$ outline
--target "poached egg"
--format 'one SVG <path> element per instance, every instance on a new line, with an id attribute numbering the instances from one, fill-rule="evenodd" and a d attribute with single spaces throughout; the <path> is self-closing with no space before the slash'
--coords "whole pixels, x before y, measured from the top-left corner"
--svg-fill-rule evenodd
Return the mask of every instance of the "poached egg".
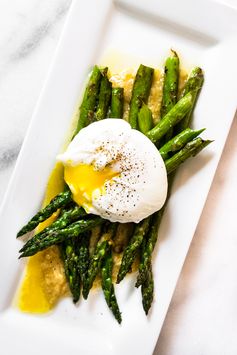
<path id="1" fill-rule="evenodd" d="M 56 158 L 64 164 L 64 178 L 72 193 L 74 201 L 85 209 L 87 213 L 90 213 L 98 215 L 113 222 L 118 222 L 122 223 L 133 222 L 137 223 L 163 207 L 167 194 L 167 175 L 165 165 L 162 158 L 154 144 L 143 134 L 136 130 L 132 129 L 128 123 L 122 119 L 115 119 L 113 118 L 95 122 L 84 128 L 75 136 L 65 152 Z"/>

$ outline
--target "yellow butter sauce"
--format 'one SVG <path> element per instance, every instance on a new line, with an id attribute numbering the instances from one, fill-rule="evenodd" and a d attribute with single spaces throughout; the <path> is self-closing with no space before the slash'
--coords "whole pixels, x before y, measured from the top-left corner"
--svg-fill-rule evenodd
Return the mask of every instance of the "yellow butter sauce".
<path id="1" fill-rule="evenodd" d="M 26 267 L 23 280 L 18 293 L 17 301 L 17 305 L 20 310 L 24 312 L 37 313 L 44 313 L 49 311 L 55 304 L 60 297 L 67 292 L 67 287 L 59 252 L 58 247 L 51 247 L 44 251 L 40 252 L 29 258 Z M 63 174 L 63 167 L 61 163 L 57 163 L 50 176 L 47 187 L 43 205 L 44 206 L 48 204 L 52 198 L 62 191 L 64 187 Z M 57 211 L 48 219 L 39 225 L 36 232 L 39 232 L 51 224 L 57 218 Z"/>

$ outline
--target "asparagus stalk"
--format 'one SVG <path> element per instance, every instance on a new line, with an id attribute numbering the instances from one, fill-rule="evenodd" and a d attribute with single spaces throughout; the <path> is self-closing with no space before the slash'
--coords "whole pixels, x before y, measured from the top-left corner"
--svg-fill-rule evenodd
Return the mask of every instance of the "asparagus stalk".
<path id="1" fill-rule="evenodd" d="M 111 97 L 112 85 L 108 79 L 107 75 L 108 69 L 107 67 L 102 70 L 101 69 L 102 77 L 100 85 L 100 89 L 98 99 L 98 105 L 95 114 L 95 120 L 99 120 L 104 119 L 108 116 L 107 115 L 110 103 Z"/>
<path id="2" fill-rule="evenodd" d="M 116 231 L 117 227 L 117 223 L 105 223 L 102 227 L 102 235 L 97 243 L 95 250 L 91 258 L 91 261 L 88 270 L 87 277 L 84 282 L 83 285 L 83 296 L 86 300 L 87 298 L 90 290 L 93 284 L 94 280 L 98 273 L 101 267 L 101 264 L 104 257 L 104 255 L 109 247 L 109 245 L 108 240 L 112 239 Z"/>
<path id="3" fill-rule="evenodd" d="M 124 96 L 124 89 L 122 88 L 112 88 L 111 104 L 111 108 L 110 117 L 113 118 L 123 118 L 123 114 Z"/>
<path id="4" fill-rule="evenodd" d="M 213 141 L 208 140 L 204 140 L 200 138 L 197 138 L 189 142 L 177 153 L 170 158 L 165 161 L 165 164 L 167 171 L 168 174 L 172 173 L 175 170 L 186 160 L 191 157 L 196 155 L 203 149 Z"/>
<path id="5" fill-rule="evenodd" d="M 153 301 L 154 289 L 154 282 L 152 269 L 152 265 L 150 262 L 149 267 L 149 271 L 147 277 L 147 278 L 143 284 L 142 285 L 141 290 L 142 296 L 142 300 L 143 308 L 146 314 L 147 315 Z"/>
<path id="6" fill-rule="evenodd" d="M 54 198 L 53 198 L 49 204 L 38 212 L 21 230 L 17 233 L 17 237 L 19 237 L 30 231 L 31 231 L 37 227 L 39 223 L 43 222 L 44 221 L 60 208 L 65 206 L 69 204 L 72 200 L 71 192 L 68 190 L 59 194 Z"/>
<path id="7" fill-rule="evenodd" d="M 133 88 L 131 102 L 130 101 L 129 123 L 131 124 L 132 128 L 136 129 L 137 127 L 137 123 L 138 115 L 139 111 L 142 106 L 143 103 L 147 103 L 148 98 L 150 91 L 151 86 L 153 77 L 154 69 L 143 65 L 141 64 L 137 72 L 134 83 Z"/>
<path id="8" fill-rule="evenodd" d="M 188 92 L 195 90 L 200 90 L 202 87 L 204 80 L 204 74 L 201 68 L 199 67 L 195 67 L 191 72 L 185 84 L 181 97 L 185 96 Z"/>
<path id="9" fill-rule="evenodd" d="M 126 275 L 130 270 L 135 258 L 137 252 L 143 240 L 143 239 L 147 232 L 149 227 L 150 217 L 148 217 L 136 225 L 134 233 L 128 245 L 124 251 L 120 268 L 117 277 L 117 283 L 120 283 Z"/>
<path id="10" fill-rule="evenodd" d="M 65 241 L 69 238 L 78 237 L 82 233 L 88 230 L 90 230 L 97 225 L 102 224 L 104 220 L 99 217 L 95 217 L 94 219 L 82 220 L 73 223 L 65 229 L 56 230 L 51 233 L 45 235 L 44 239 L 35 239 L 33 244 L 28 247 L 30 248 L 25 249 L 23 253 L 21 254 L 19 258 L 33 255 L 40 251 L 45 249 L 52 245 L 60 244 Z"/>
<path id="11" fill-rule="evenodd" d="M 20 252 L 22 252 L 27 249 L 32 245 L 34 244 L 36 239 L 44 239 L 46 235 L 53 232 L 54 231 L 65 228 L 73 222 L 74 222 L 82 217 L 87 215 L 84 209 L 83 208 L 76 205 L 67 210 L 63 210 L 63 211 L 60 217 L 48 227 L 46 227 L 43 231 L 39 233 L 34 235 L 31 239 L 29 239 L 26 243 L 20 250 Z"/>
<path id="12" fill-rule="evenodd" d="M 68 282 L 71 293 L 73 297 L 73 301 L 74 303 L 78 302 L 78 301 L 80 297 L 81 284 L 81 280 L 78 268 L 77 266 L 78 262 L 78 256 L 76 250 L 75 241 L 71 239 L 67 240 L 67 244 L 66 245 L 62 244 L 62 254 L 64 263 L 64 267 L 66 278 Z"/>
<path id="13" fill-rule="evenodd" d="M 170 51 L 172 52 L 171 56 L 166 59 L 165 66 L 164 81 L 163 88 L 163 92 L 161 108 L 161 112 L 160 114 L 162 119 L 166 114 L 167 114 L 176 103 L 177 101 L 178 90 L 179 78 L 179 58 L 176 52 L 172 50 Z"/>
<path id="14" fill-rule="evenodd" d="M 102 241 L 104 242 L 99 242 L 97 245 L 96 249 L 93 256 L 92 257 L 89 268 L 88 269 L 87 278 L 85 281 L 82 294 L 83 294 L 84 299 L 87 299 L 89 292 L 93 285 L 93 283 L 98 273 L 101 268 L 102 261 L 106 254 L 109 248 L 109 244 L 107 240 Z"/>
<path id="15" fill-rule="evenodd" d="M 101 283 L 105 299 L 108 306 L 111 310 L 115 317 L 119 324 L 122 320 L 121 316 L 121 313 L 119 309 L 115 294 L 114 286 L 112 280 L 112 273 L 113 265 L 112 250 L 110 245 L 108 249 L 108 250 L 103 260 L 102 259 L 101 276 Z"/>
<path id="16" fill-rule="evenodd" d="M 99 92 L 102 75 L 100 70 L 98 66 L 94 66 L 87 86 L 84 95 L 81 106 L 80 107 L 80 111 L 79 118 L 76 130 L 74 134 L 74 136 L 83 128 L 90 124 L 94 119 L 94 114 L 96 106 L 98 94 Z"/>
<path id="17" fill-rule="evenodd" d="M 194 91 L 195 95 L 194 94 L 193 104 L 191 109 L 186 115 L 182 121 L 178 123 L 177 127 L 175 129 L 178 134 L 180 132 L 189 126 L 191 121 L 191 117 L 197 100 L 198 95 L 203 85 L 204 79 L 204 75 L 202 69 L 198 67 L 195 67 L 191 72 L 188 79 L 186 83 L 183 91 L 180 97 L 184 97 L 188 93 L 192 91 Z"/>
<path id="18" fill-rule="evenodd" d="M 185 117 L 185 116 L 191 109 L 193 105 L 193 101 L 196 97 L 196 93 L 197 92 L 193 91 L 187 94 L 181 99 L 177 102 L 177 104 L 173 107 L 155 127 L 149 131 L 147 133 L 148 138 L 154 143 L 158 141 L 168 132 L 170 128 L 172 128 Z"/>
<path id="19" fill-rule="evenodd" d="M 197 130 L 193 130 L 189 128 L 187 128 L 181 132 L 170 140 L 159 149 L 159 151 L 164 161 L 170 157 L 170 153 L 172 154 L 183 148 L 185 144 L 192 140 L 201 134 L 205 129 Z"/>
<path id="20" fill-rule="evenodd" d="M 134 224 L 132 223 L 119 223 L 117 227 L 117 230 L 114 238 L 113 239 L 113 251 L 116 253 L 120 253 L 124 250 L 128 243 L 129 238 L 130 239 L 134 229 Z"/>
<path id="21" fill-rule="evenodd" d="M 163 92 L 161 108 L 161 119 L 169 112 L 176 103 L 177 101 L 178 90 L 179 80 L 179 58 L 176 52 L 172 50 L 171 49 L 172 55 L 168 57 L 165 63 L 165 68 L 164 79 Z M 173 132 L 173 128 L 170 128 L 166 134 L 165 141 L 169 140 L 172 136 Z"/>
<path id="22" fill-rule="evenodd" d="M 144 134 L 145 134 L 150 130 L 153 128 L 153 122 L 152 113 L 148 106 L 145 104 L 143 104 L 138 114 L 138 122 L 139 130 Z"/>
<path id="23" fill-rule="evenodd" d="M 149 276 L 149 271 L 151 262 L 151 258 L 153 250 L 155 246 L 158 236 L 158 231 L 165 207 L 164 205 L 164 207 L 153 215 L 152 218 L 149 231 L 145 240 L 144 238 L 143 244 L 140 263 L 139 268 L 139 274 L 135 286 L 138 287 L 143 284 L 145 283 Z"/>
<path id="24" fill-rule="evenodd" d="M 83 287 L 87 276 L 87 272 L 89 267 L 90 258 L 89 251 L 89 247 L 90 235 L 88 235 L 92 232 L 88 232 L 84 234 L 81 236 L 79 245 L 78 250 L 78 260 L 77 265 L 78 269 L 81 279 L 83 285 Z"/>

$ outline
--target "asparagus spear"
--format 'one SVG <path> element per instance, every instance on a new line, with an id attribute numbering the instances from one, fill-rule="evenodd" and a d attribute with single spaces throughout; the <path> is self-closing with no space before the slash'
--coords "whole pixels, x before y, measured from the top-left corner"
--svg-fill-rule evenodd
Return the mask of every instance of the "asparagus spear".
<path id="1" fill-rule="evenodd" d="M 200 90 L 202 87 L 204 80 L 204 74 L 201 68 L 199 67 L 195 67 L 191 72 L 184 87 L 181 97 L 185 96 L 188 92 L 195 90 Z"/>
<path id="2" fill-rule="evenodd" d="M 114 287 L 112 280 L 112 273 L 113 265 L 112 250 L 110 245 L 108 249 L 108 250 L 103 260 L 102 259 L 101 278 L 102 276 L 101 283 L 102 287 L 107 305 L 111 310 L 115 317 L 119 324 L 122 320 L 121 317 L 121 313 L 118 306 L 115 294 Z"/>
<path id="3" fill-rule="evenodd" d="M 79 300 L 80 296 L 81 284 L 81 280 L 78 268 L 77 266 L 78 262 L 78 256 L 76 250 L 75 240 L 69 239 L 71 240 L 67 240 L 67 244 L 66 245 L 62 244 L 62 253 L 64 264 L 65 273 L 69 286 L 71 293 L 73 297 L 73 302 L 75 303 Z"/>
<path id="4" fill-rule="evenodd" d="M 82 207 L 76 205 L 67 210 L 63 210 L 62 213 L 59 218 L 48 227 L 46 227 L 43 231 L 39 233 L 34 235 L 31 239 L 29 239 L 26 243 L 20 250 L 20 252 L 22 252 L 27 249 L 32 245 L 34 244 L 36 239 L 38 240 L 40 238 L 41 240 L 45 238 L 46 235 L 53 232 L 53 231 L 65 228 L 73 222 L 79 219 L 82 217 L 87 215 L 85 211 Z"/>
<path id="5" fill-rule="evenodd" d="M 95 250 L 91 258 L 91 262 L 90 263 L 87 274 L 87 278 L 84 280 L 83 289 L 83 297 L 86 299 L 93 284 L 95 278 L 99 271 L 100 270 L 102 261 L 104 257 L 104 255 L 109 247 L 108 241 L 112 239 L 116 231 L 117 227 L 117 223 L 106 223 L 102 226 L 101 231 L 102 235 L 97 243 Z"/>
<path id="6" fill-rule="evenodd" d="M 197 67 L 192 70 L 186 83 L 183 91 L 181 95 L 181 97 L 183 97 L 188 93 L 194 90 L 195 94 L 193 101 L 193 104 L 191 109 L 180 123 L 179 122 L 177 126 L 175 129 L 178 134 L 180 132 L 189 126 L 190 124 L 192 113 L 193 112 L 198 95 L 202 87 L 204 80 L 204 75 L 202 69 L 198 67 Z"/>
<path id="7" fill-rule="evenodd" d="M 109 244 L 107 240 L 103 240 L 105 241 L 98 243 L 90 264 L 87 275 L 87 279 L 85 281 L 82 294 L 83 294 L 84 299 L 87 299 L 89 292 L 98 273 L 101 268 L 101 264 L 103 259 L 109 248 Z"/>
<path id="8" fill-rule="evenodd" d="M 151 86 L 153 77 L 154 69 L 143 65 L 141 64 L 138 69 L 135 79 L 133 87 L 131 102 L 130 101 L 129 123 L 131 124 L 132 128 L 136 129 L 137 127 L 137 123 L 138 113 L 143 103 L 147 103 L 148 98 L 150 91 Z"/>
<path id="9" fill-rule="evenodd" d="M 177 153 L 170 158 L 165 161 L 165 165 L 167 170 L 168 175 L 169 174 L 175 170 L 186 160 L 190 157 L 197 155 L 199 152 L 212 142 L 212 141 L 208 140 L 204 140 L 200 138 L 197 138 L 189 142 Z"/>
<path id="10" fill-rule="evenodd" d="M 168 132 L 170 128 L 174 127 L 178 122 L 180 122 L 191 109 L 193 105 L 193 102 L 196 97 L 196 93 L 197 92 L 193 91 L 187 94 L 181 99 L 176 104 L 153 129 L 147 132 L 147 135 L 150 140 L 154 143 L 158 141 L 160 139 Z"/>
<path id="11" fill-rule="evenodd" d="M 124 250 L 128 243 L 129 238 L 130 239 L 134 229 L 134 224 L 132 223 L 119 223 L 117 227 L 117 230 L 114 238 L 113 239 L 113 251 L 116 253 L 120 253 Z"/>
<path id="12" fill-rule="evenodd" d="M 186 142 L 187 143 L 201 134 L 205 129 L 197 130 L 196 131 L 189 128 L 187 128 L 181 132 L 170 140 L 159 149 L 159 151 L 164 161 L 170 157 L 170 153 L 172 153 L 176 152 L 185 146 Z"/>
<path id="13" fill-rule="evenodd" d="M 172 50 L 171 49 L 172 54 L 171 56 L 167 58 L 165 65 L 164 83 L 163 88 L 163 92 L 161 108 L 161 119 L 167 114 L 176 103 L 177 101 L 178 90 L 179 78 L 179 58 L 176 52 Z M 173 133 L 173 128 L 170 128 L 166 134 L 165 139 L 165 141 L 169 140 L 172 137 Z"/>
<path id="14" fill-rule="evenodd" d="M 142 242 L 144 237 L 147 232 L 149 227 L 150 217 L 148 217 L 136 225 L 134 233 L 128 245 L 124 251 L 120 268 L 117 277 L 117 283 L 120 283 L 122 280 L 130 270 L 136 255 L 136 253 Z"/>
<path id="15" fill-rule="evenodd" d="M 82 234 L 79 240 L 77 239 L 67 238 L 67 240 L 61 244 L 62 258 L 63 258 L 65 274 L 68 282 L 71 293 L 73 297 L 73 302 L 75 303 L 79 300 L 80 296 L 80 292 L 85 280 L 86 275 L 89 264 L 89 250 L 88 248 L 90 236 L 88 232 Z"/>
<path id="16" fill-rule="evenodd" d="M 112 88 L 111 104 L 111 108 L 110 117 L 113 118 L 123 118 L 123 114 L 124 96 L 124 89 L 122 88 Z"/>
<path id="17" fill-rule="evenodd" d="M 163 92 L 161 108 L 161 118 L 163 118 L 171 109 L 176 103 L 177 101 L 178 90 L 179 78 L 179 58 L 176 52 L 172 50 L 171 49 L 172 55 L 168 57 L 165 63 L 165 72 L 164 77 Z"/>
<path id="18" fill-rule="evenodd" d="M 84 286 L 89 265 L 90 259 L 89 250 L 90 232 L 88 232 L 82 235 L 78 249 L 78 261 L 77 265 L 79 272 L 83 285 Z"/>
<path id="19" fill-rule="evenodd" d="M 152 269 L 152 265 L 150 262 L 149 267 L 149 271 L 147 277 L 147 278 L 144 283 L 143 283 L 141 288 L 142 296 L 142 300 L 143 308 L 146 314 L 147 315 L 150 308 L 153 300 L 154 290 L 154 282 Z"/>
<path id="20" fill-rule="evenodd" d="M 74 136 L 83 128 L 85 127 L 93 121 L 94 117 L 94 112 L 96 107 L 96 103 L 100 87 L 102 76 L 101 72 L 98 66 L 94 66 L 87 86 L 84 95 L 81 106 L 80 107 L 80 111 L 78 123 Z"/>
<path id="21" fill-rule="evenodd" d="M 64 229 L 56 230 L 51 233 L 45 235 L 44 239 L 35 239 L 33 244 L 28 248 L 22 253 L 19 258 L 33 255 L 40 251 L 45 249 L 52 245 L 60 244 L 68 238 L 78 237 L 82 233 L 88 230 L 90 230 L 97 225 L 103 223 L 103 219 L 99 217 L 94 217 L 96 218 L 85 220 L 80 220 L 71 224 L 71 225 Z"/>
<path id="22" fill-rule="evenodd" d="M 146 134 L 147 132 L 153 128 L 153 122 L 152 113 L 148 106 L 145 104 L 143 104 L 138 114 L 138 123 L 139 129 L 142 133 Z"/>
<path id="23" fill-rule="evenodd" d="M 98 99 L 98 105 L 95 114 L 95 120 L 99 120 L 104 119 L 107 117 L 108 110 L 110 103 L 111 97 L 112 85 L 108 79 L 107 75 L 108 69 L 107 67 L 102 70 L 101 69 L 102 77 L 100 85 L 100 89 Z"/>
<path id="24" fill-rule="evenodd" d="M 145 240 L 144 238 L 143 244 L 140 263 L 139 268 L 139 273 L 136 284 L 135 286 L 138 287 L 143 284 L 144 284 L 149 275 L 149 270 L 151 262 L 151 258 L 153 250 L 155 246 L 158 236 L 158 232 L 159 226 L 165 209 L 165 205 L 161 210 L 157 211 L 152 217 L 152 218 L 149 231 Z"/>
<path id="25" fill-rule="evenodd" d="M 31 231 L 36 228 L 38 224 L 42 222 L 48 218 L 56 211 L 60 208 L 68 204 L 73 201 L 72 200 L 71 192 L 68 190 L 66 191 L 61 193 L 54 197 L 49 204 L 38 212 L 21 230 L 17 233 L 17 237 L 19 237 L 30 231 Z"/>

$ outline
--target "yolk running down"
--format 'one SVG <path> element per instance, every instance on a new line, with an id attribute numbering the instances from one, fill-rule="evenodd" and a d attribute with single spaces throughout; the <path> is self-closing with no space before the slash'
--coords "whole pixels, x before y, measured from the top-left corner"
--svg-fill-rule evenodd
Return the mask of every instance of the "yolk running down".
<path id="1" fill-rule="evenodd" d="M 93 166 L 84 164 L 80 164 L 76 166 L 65 166 L 64 175 L 65 180 L 69 187 L 72 192 L 74 201 L 79 205 L 84 207 L 86 210 L 88 212 L 92 205 L 92 199 L 96 196 L 101 195 L 105 193 L 105 182 L 112 180 L 112 178 L 119 175 L 119 173 L 114 171 L 109 167 L 106 167 L 102 170 L 95 170 Z"/>

